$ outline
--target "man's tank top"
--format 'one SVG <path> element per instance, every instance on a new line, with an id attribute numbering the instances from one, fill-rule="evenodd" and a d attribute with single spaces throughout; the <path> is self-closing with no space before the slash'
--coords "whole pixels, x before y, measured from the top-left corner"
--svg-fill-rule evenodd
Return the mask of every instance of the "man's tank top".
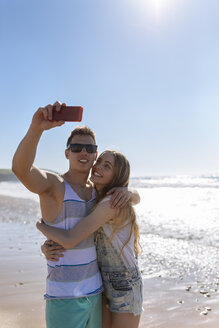
<path id="1" fill-rule="evenodd" d="M 46 299 L 75 298 L 93 295 L 102 292 L 103 288 L 102 285 L 102 281 L 97 262 L 97 257 L 93 234 L 84 240 L 75 247 L 64 252 L 64 257 L 59 258 L 59 262 L 47 261 L 48 269 L 48 274 L 46 284 L 46 292 L 45 297 Z M 50 223 L 45 221 L 45 223 L 54 227 L 60 228 L 65 230 L 69 230 L 74 227 L 77 223 L 91 212 L 95 203 L 95 190 L 93 190 L 91 200 L 85 201 L 79 198 L 79 197 L 69 184 L 65 180 L 65 193 L 63 203 L 62 211 L 54 222 Z"/>

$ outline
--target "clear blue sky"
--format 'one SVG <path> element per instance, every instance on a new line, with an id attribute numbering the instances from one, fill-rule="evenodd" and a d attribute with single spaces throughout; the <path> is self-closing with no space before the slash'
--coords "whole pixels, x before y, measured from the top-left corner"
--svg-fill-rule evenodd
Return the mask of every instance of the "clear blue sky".
<path id="1" fill-rule="evenodd" d="M 77 0 L 36 0 L 0 0 L 0 35 L 1 45 L 0 58 L 1 126 L 0 133 L 1 145 L 0 168 L 10 168 L 13 154 L 19 142 L 26 132 L 34 112 L 39 107 L 59 100 L 71 105 L 82 105 L 84 109 L 83 123 L 91 127 L 96 133 L 100 152 L 107 148 L 119 150 L 127 155 L 132 167 L 132 176 L 176 174 L 200 174 L 219 173 L 219 28 L 219 0 Z M 65 142 L 70 132 L 77 124 L 67 123 L 63 126 L 45 133 L 40 142 L 36 160 L 36 164 L 40 167 L 63 171 L 67 169 L 68 165 L 64 157 Z"/>

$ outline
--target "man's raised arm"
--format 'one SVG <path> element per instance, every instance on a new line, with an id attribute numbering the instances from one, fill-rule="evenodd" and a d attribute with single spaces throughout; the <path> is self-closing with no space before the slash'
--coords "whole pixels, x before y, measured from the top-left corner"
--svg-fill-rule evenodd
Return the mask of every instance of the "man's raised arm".
<path id="1" fill-rule="evenodd" d="M 48 106 L 39 108 L 34 115 L 30 126 L 27 133 L 20 143 L 14 155 L 12 163 L 12 170 L 21 182 L 31 191 L 35 193 L 40 194 L 50 189 L 52 185 L 53 175 L 39 169 L 33 165 L 35 158 L 38 144 L 42 134 L 44 130 L 48 130 L 61 125 L 65 123 L 60 121 L 61 122 L 52 121 L 52 111 L 55 110 L 60 111 L 62 103 L 57 102 L 53 105 L 48 105 Z"/>

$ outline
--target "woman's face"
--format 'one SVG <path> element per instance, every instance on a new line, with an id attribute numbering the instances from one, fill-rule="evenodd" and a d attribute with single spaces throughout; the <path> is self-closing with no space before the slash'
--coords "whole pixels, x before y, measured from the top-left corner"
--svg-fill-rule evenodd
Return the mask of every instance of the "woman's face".
<path id="1" fill-rule="evenodd" d="M 115 164 L 114 156 L 110 153 L 106 152 L 102 154 L 101 154 L 98 158 L 92 169 L 91 179 L 90 179 L 95 185 L 97 189 L 101 189 L 108 185 L 113 179 L 114 175 L 114 162 Z"/>

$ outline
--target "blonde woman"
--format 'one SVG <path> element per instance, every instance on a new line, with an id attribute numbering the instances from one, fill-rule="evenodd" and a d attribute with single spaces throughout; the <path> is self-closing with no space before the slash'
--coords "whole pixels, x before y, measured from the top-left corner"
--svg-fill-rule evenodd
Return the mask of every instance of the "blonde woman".
<path id="1" fill-rule="evenodd" d="M 122 209 L 113 209 L 110 205 L 110 196 L 107 196 L 107 192 L 114 187 L 127 187 L 129 182 L 130 168 L 128 160 L 119 152 L 107 150 L 100 155 L 92 169 L 91 181 L 94 183 L 97 195 L 97 204 L 92 213 L 83 219 L 72 229 L 67 231 L 43 224 L 43 221 L 37 223 L 37 227 L 47 238 L 52 240 L 66 248 L 72 248 L 97 230 L 96 241 L 98 261 L 103 281 L 104 288 L 103 303 L 103 328 L 121 328 L 125 327 L 134 328 L 138 328 L 142 307 L 142 281 L 137 261 L 137 255 L 139 252 L 139 229 L 136 220 L 136 215 L 129 201 Z"/>

